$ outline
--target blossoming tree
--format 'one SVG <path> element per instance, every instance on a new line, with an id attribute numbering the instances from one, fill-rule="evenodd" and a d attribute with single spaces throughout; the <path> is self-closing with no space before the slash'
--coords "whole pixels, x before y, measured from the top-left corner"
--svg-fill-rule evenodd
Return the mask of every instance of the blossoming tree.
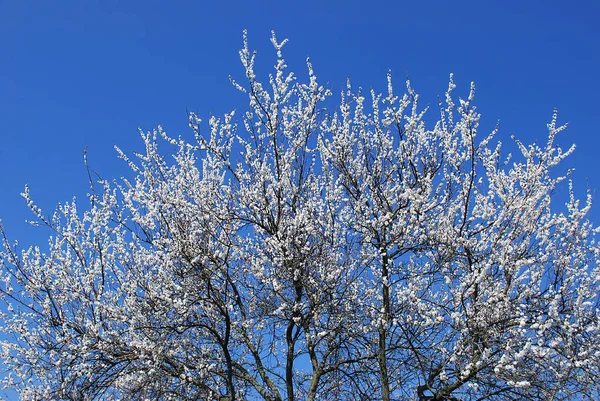
<path id="1" fill-rule="evenodd" d="M 480 137 L 479 116 L 473 104 L 474 86 L 466 99 L 454 100 L 452 77 L 436 124 L 426 126 L 416 93 L 407 82 L 405 95 L 396 95 L 389 75 L 387 95 L 344 89 L 337 112 L 326 112 L 330 92 L 319 85 L 309 61 L 306 84 L 287 71 L 280 43 L 272 36 L 278 60 L 267 84 L 258 80 L 246 38 L 240 54 L 247 81 L 233 84 L 249 98 L 249 109 L 238 117 L 232 113 L 209 120 L 207 132 L 196 115 L 189 116 L 196 141 L 170 138 L 162 129 L 141 134 L 146 152 L 130 156 L 118 150 L 131 169 L 130 180 L 92 182 L 88 203 L 83 210 L 74 202 L 59 205 L 49 218 L 35 204 L 27 188 L 23 195 L 39 223 L 54 231 L 46 251 L 36 246 L 20 252 L 5 237 L 2 258 L 2 357 L 10 372 L 4 386 L 17 389 L 24 400 L 415 400 L 559 400 L 598 399 L 600 384 L 600 249 L 593 238 L 597 231 L 586 218 L 592 199 L 582 204 L 572 195 L 562 208 L 552 197 L 562 179 L 553 169 L 574 150 L 562 151 L 555 143 L 555 136 L 564 129 L 553 115 L 546 144 L 528 146 L 516 140 L 519 156 L 503 156 L 496 132 Z M 157 150 L 160 143 L 176 150 L 166 157 Z"/>

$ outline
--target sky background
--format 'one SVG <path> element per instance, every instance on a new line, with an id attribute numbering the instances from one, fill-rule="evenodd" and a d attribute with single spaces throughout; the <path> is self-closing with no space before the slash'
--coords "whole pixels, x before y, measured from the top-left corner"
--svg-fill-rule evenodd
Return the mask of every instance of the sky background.
<path id="1" fill-rule="evenodd" d="M 0 1 L 0 216 L 10 237 L 26 245 L 47 235 L 23 223 L 31 216 L 19 194 L 28 183 L 34 198 L 49 214 L 58 202 L 84 196 L 89 186 L 82 155 L 87 146 L 90 166 L 105 178 L 117 178 L 128 172 L 125 163 L 115 157 L 114 144 L 129 152 L 141 147 L 138 129 L 152 130 L 160 123 L 171 136 L 189 135 L 186 113 L 193 110 L 203 118 L 246 107 L 246 98 L 231 86 L 228 76 L 244 79 L 238 56 L 243 28 L 248 30 L 250 46 L 258 51 L 258 75 L 266 78 L 276 58 L 269 40 L 271 30 L 290 40 L 284 51 L 289 67 L 306 78 L 305 57 L 310 56 L 320 81 L 338 94 L 349 75 L 354 85 L 386 91 L 386 70 L 393 70 L 398 92 L 407 75 L 422 98 L 422 106 L 433 105 L 427 119 L 433 123 L 438 116 L 437 97 L 444 94 L 450 72 L 455 73 L 456 94 L 466 96 L 471 80 L 477 85 L 476 103 L 482 115 L 483 136 L 500 120 L 499 138 L 508 144 L 512 133 L 525 142 L 544 142 L 553 109 L 558 108 L 560 122 L 570 122 L 570 128 L 557 140 L 564 149 L 576 142 L 577 150 L 564 166 L 576 168 L 574 178 L 577 195 L 583 198 L 588 187 L 598 200 L 600 185 L 597 150 L 600 146 L 600 127 L 597 120 L 600 108 L 600 29 L 597 22 L 600 7 L 596 1 L 409 1 L 296 1 L 248 2 L 226 1 Z M 591 218 L 600 224 L 600 201 Z"/>
<path id="2" fill-rule="evenodd" d="M 258 51 L 258 75 L 266 78 L 276 58 L 269 41 L 271 30 L 291 40 L 284 50 L 289 67 L 306 78 L 305 57 L 310 56 L 320 82 L 338 93 L 349 75 L 354 85 L 385 91 L 387 69 L 393 70 L 398 91 L 407 75 L 427 106 L 433 106 L 426 119 L 433 123 L 438 116 L 436 99 L 446 91 L 449 73 L 454 72 L 458 95 L 466 96 L 471 80 L 477 85 L 476 103 L 482 115 L 483 136 L 500 120 L 500 137 L 506 144 L 512 134 L 526 143 L 546 141 L 546 124 L 557 107 L 560 121 L 571 125 L 557 140 L 564 149 L 576 142 L 577 150 L 564 165 L 576 169 L 573 176 L 578 197 L 584 197 L 588 187 L 597 201 L 590 218 L 600 225 L 600 180 L 598 173 L 600 90 L 600 4 L 595 1 L 356 1 L 115 1 L 60 1 L 0 0 L 0 216 L 9 236 L 23 244 L 43 242 L 47 234 L 23 222 L 32 217 L 19 194 L 28 183 L 34 198 L 49 214 L 58 202 L 84 197 L 89 185 L 82 155 L 87 146 L 90 166 L 105 178 L 116 178 L 128 172 L 126 164 L 116 158 L 115 143 L 128 153 L 141 147 L 137 129 L 150 130 L 161 124 L 171 136 L 188 135 L 187 111 L 195 111 L 203 118 L 246 107 L 246 98 L 231 86 L 228 77 L 244 78 L 238 56 L 243 28 L 249 31 L 250 46 Z"/>

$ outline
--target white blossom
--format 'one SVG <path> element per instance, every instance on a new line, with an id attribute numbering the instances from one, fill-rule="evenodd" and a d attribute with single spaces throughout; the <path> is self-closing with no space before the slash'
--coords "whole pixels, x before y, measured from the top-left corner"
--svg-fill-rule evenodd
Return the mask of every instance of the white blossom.
<path id="1" fill-rule="evenodd" d="M 16 388 L 23 400 L 372 400 L 553 400 L 598 398 L 600 370 L 600 249 L 595 237 L 600 230 L 586 219 L 592 200 L 578 201 L 570 182 L 567 204 L 559 205 L 553 195 L 564 179 L 557 168 L 575 149 L 562 150 L 555 142 L 563 129 L 553 113 L 546 143 L 529 145 L 515 139 L 519 155 L 504 155 L 498 129 L 482 136 L 473 83 L 465 99 L 457 98 L 452 75 L 436 122 L 433 111 L 420 108 L 418 95 L 409 81 L 404 95 L 396 93 L 388 72 L 386 95 L 354 89 L 349 80 L 336 107 L 331 107 L 331 92 L 320 84 L 309 60 L 307 81 L 289 71 L 282 52 L 286 42 L 271 36 L 276 55 L 274 72 L 262 83 L 245 32 L 240 56 L 246 80 L 232 83 L 248 98 L 249 109 L 209 118 L 205 126 L 195 113 L 188 119 L 195 140 L 172 138 L 162 129 L 140 134 L 145 150 L 135 155 L 116 149 L 132 172 L 121 180 L 92 182 L 87 206 L 75 201 L 59 204 L 52 216 L 45 215 L 26 186 L 23 196 L 37 224 L 52 229 L 48 244 L 20 250 L 4 237 L 0 293 L 6 305 L 1 314 L 1 358 L 10 371 L 3 381 L 4 388 Z M 164 147 L 177 149 L 165 156 Z"/>

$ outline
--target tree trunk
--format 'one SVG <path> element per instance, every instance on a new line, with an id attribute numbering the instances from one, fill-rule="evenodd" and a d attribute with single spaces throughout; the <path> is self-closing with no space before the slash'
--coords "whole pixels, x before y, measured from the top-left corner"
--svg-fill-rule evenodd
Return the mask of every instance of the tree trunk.
<path id="1" fill-rule="evenodd" d="M 383 301 L 382 308 L 383 309 L 382 320 L 379 328 L 378 349 L 378 356 L 377 356 L 379 367 L 382 401 L 390 401 L 390 392 L 388 372 L 386 351 L 387 329 L 389 318 L 390 307 L 389 278 L 388 264 L 389 260 L 387 254 L 384 253 L 382 264 L 382 303 Z"/>

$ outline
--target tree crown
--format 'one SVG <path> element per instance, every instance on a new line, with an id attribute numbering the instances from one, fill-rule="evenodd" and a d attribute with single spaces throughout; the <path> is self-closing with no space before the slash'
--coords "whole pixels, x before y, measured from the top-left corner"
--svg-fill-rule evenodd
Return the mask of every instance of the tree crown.
<path id="1" fill-rule="evenodd" d="M 245 35 L 240 57 L 247 81 L 232 83 L 248 97 L 248 110 L 210 118 L 206 133 L 197 114 L 189 115 L 195 141 L 171 138 L 161 128 L 141 135 L 146 150 L 131 157 L 117 149 L 134 174 L 131 179 L 92 182 L 88 204 L 82 213 L 75 201 L 61 205 L 47 218 L 26 189 L 23 195 L 39 223 L 54 230 L 46 252 L 34 246 L 20 252 L 4 238 L 1 294 L 8 307 L 2 314 L 4 362 L 11 372 L 4 385 L 18 388 L 23 399 L 90 400 L 107 399 L 216 400 L 534 400 L 593 399 L 598 396 L 600 369 L 600 250 L 594 238 L 598 231 L 585 217 L 591 206 L 591 195 L 582 205 L 572 191 L 564 209 L 551 203 L 558 184 L 568 177 L 556 175 L 555 169 L 575 148 L 564 151 L 554 143 L 562 129 L 554 112 L 544 145 L 526 145 L 515 139 L 520 155 L 504 157 L 496 130 L 480 138 L 473 84 L 466 99 L 455 100 L 452 76 L 436 122 L 429 127 L 410 81 L 403 95 L 396 94 L 388 73 L 386 94 L 356 92 L 348 82 L 335 113 L 326 112 L 330 92 L 320 84 L 309 60 L 306 83 L 287 70 L 280 41 L 271 37 L 278 60 L 266 83 L 255 75 L 254 58 Z M 159 153 L 160 141 L 177 149 L 170 157 Z"/>

